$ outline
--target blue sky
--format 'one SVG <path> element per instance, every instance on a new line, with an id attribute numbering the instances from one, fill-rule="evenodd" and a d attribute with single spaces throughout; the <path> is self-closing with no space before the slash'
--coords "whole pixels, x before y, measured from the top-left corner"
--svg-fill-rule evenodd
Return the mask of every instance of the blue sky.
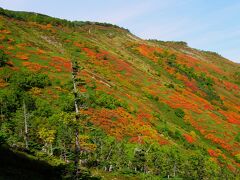
<path id="1" fill-rule="evenodd" d="M 208 50 L 216 52 L 233 61 L 240 63 L 240 0 L 0 0 L 0 7 L 13 10 L 33 11 L 56 17 L 72 20 L 86 20 L 112 23 L 126 28 L 136 35 L 142 38 L 147 39 L 172 40 L 177 41 L 185 41 L 192 47 L 204 50 Z"/>

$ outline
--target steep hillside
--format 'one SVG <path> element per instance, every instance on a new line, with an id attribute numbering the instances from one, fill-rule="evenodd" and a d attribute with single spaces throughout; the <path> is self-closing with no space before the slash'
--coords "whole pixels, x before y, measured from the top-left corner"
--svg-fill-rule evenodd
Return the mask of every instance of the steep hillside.
<path id="1" fill-rule="evenodd" d="M 240 147 L 240 65 L 232 62 L 215 53 L 197 50 L 189 47 L 183 42 L 165 42 L 154 40 L 143 40 L 135 36 L 125 29 L 109 24 L 85 22 L 71 22 L 34 13 L 16 12 L 0 9 L 0 84 L 1 126 L 0 141 L 9 144 L 12 148 L 25 149 L 27 139 L 28 147 L 32 153 L 39 157 L 53 156 L 63 164 L 71 163 L 74 158 L 74 129 L 76 125 L 74 118 L 74 99 L 72 83 L 72 62 L 77 62 L 80 67 L 77 75 L 79 83 L 78 90 L 81 95 L 79 99 L 83 106 L 80 113 L 85 115 L 77 125 L 81 135 L 80 138 L 82 166 L 92 169 L 98 169 L 118 172 L 120 176 L 128 178 L 132 176 L 145 178 L 170 177 L 210 179 L 221 177 L 225 179 L 234 179 L 239 177 Z M 28 124 L 28 132 L 24 134 L 25 121 L 24 114 Z"/>

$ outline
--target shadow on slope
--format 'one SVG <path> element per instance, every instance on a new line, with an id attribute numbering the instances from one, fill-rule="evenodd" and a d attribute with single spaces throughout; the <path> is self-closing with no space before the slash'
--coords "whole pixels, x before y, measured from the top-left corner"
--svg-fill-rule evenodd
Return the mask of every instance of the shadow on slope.
<path id="1" fill-rule="evenodd" d="M 12 179 L 10 180 L 16 179 L 20 180 L 21 179 L 51 179 L 61 179 L 61 167 L 54 167 L 42 161 L 32 159 L 21 153 L 14 152 L 11 150 L 6 146 L 0 145 L 0 179 Z"/>

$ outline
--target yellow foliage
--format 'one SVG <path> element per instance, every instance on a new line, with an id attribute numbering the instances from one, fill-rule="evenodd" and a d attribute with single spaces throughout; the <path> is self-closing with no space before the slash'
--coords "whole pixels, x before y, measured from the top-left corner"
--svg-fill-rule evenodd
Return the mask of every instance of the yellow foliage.
<path id="1" fill-rule="evenodd" d="M 34 95 L 40 95 L 42 93 L 40 88 L 34 87 L 31 89 L 31 93 Z"/>
<path id="2" fill-rule="evenodd" d="M 80 137 L 79 135 L 79 139 L 80 145 L 82 150 L 90 152 L 92 152 L 96 150 L 96 145 L 92 143 L 90 143 L 86 142 L 90 139 L 89 136 L 85 135 L 81 135 Z"/>
<path id="3" fill-rule="evenodd" d="M 240 153 L 236 154 L 235 156 L 239 162 L 240 160 Z"/>
<path id="4" fill-rule="evenodd" d="M 40 128 L 38 132 L 38 134 L 40 138 L 41 139 L 46 143 L 52 144 L 55 138 L 55 136 L 56 130 L 49 130 L 44 127 L 42 128 Z"/>
<path id="5" fill-rule="evenodd" d="M 195 132 L 193 131 L 191 131 L 190 134 L 194 139 L 196 139 L 196 135 L 197 136 Z"/>

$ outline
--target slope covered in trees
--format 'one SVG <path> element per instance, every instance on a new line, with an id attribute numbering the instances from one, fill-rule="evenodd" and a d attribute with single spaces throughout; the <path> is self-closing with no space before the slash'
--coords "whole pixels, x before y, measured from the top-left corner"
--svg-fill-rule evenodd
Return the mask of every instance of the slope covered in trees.
<path id="1" fill-rule="evenodd" d="M 109 24 L 85 22 L 72 22 L 34 13 L 8 11 L 0 8 L 0 140 L 0 144 L 8 144 L 10 149 L 24 152 L 37 159 L 46 161 L 53 166 L 62 167 L 56 173 L 64 178 L 77 178 L 81 177 L 111 179 L 115 177 L 121 179 L 158 179 L 167 177 L 189 179 L 239 179 L 240 147 L 240 135 L 239 131 L 240 117 L 239 65 L 228 60 L 215 53 L 197 50 L 189 47 L 183 42 L 165 42 L 154 40 L 143 40 L 135 36 L 125 29 Z M 90 177 L 89 170 L 96 177 Z"/>

